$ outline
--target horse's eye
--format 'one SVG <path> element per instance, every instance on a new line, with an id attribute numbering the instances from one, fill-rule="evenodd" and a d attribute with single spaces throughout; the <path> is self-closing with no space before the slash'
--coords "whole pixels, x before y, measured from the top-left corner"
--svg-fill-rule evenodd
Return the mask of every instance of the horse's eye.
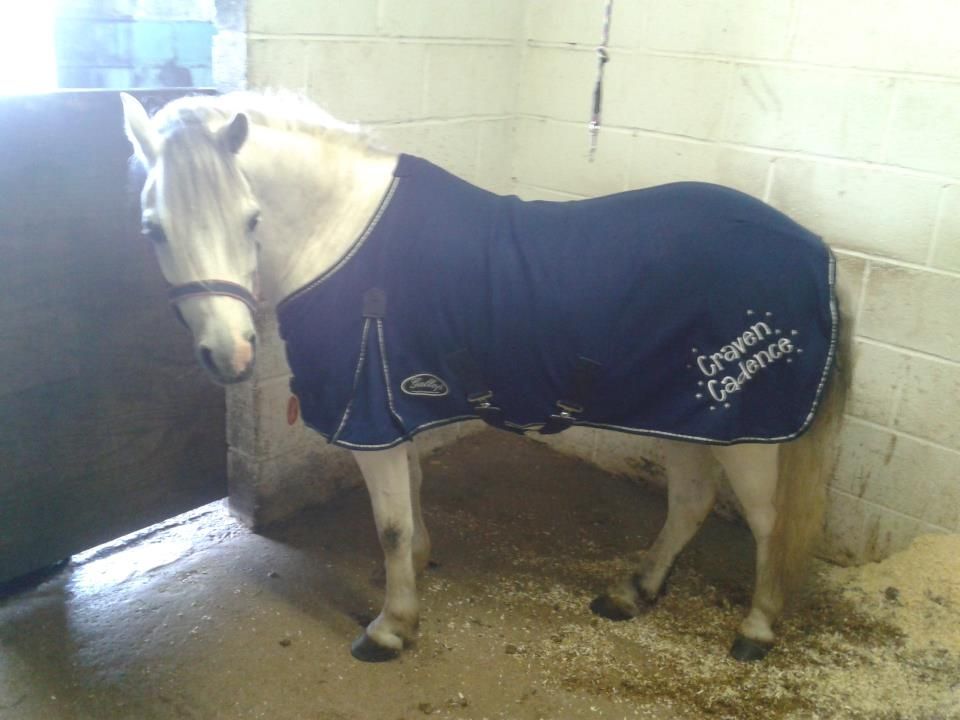
<path id="1" fill-rule="evenodd" d="M 253 232 L 259 224 L 260 218 L 260 214 L 261 213 L 257 212 L 250 216 L 247 222 L 247 229 L 249 232 Z"/>
<path id="2" fill-rule="evenodd" d="M 141 229 L 142 234 L 153 242 L 158 244 L 166 242 L 166 237 L 162 227 L 158 224 L 154 222 L 144 222 Z"/>

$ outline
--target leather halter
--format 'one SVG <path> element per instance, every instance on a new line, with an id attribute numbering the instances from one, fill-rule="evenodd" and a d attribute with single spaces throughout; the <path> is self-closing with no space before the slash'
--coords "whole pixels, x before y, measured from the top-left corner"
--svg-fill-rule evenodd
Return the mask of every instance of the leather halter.
<path id="1" fill-rule="evenodd" d="M 229 281 L 217 280 L 202 280 L 185 283 L 180 285 L 172 286 L 168 289 L 168 298 L 178 318 L 182 323 L 187 324 L 177 306 L 179 302 L 187 298 L 214 295 L 230 297 L 242 301 L 255 315 L 257 308 L 257 300 L 254 294 L 244 286 Z"/>

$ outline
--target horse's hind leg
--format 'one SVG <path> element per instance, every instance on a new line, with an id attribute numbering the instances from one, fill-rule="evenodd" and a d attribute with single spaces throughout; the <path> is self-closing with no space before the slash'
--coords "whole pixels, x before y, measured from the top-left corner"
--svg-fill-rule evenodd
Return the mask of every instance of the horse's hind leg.
<path id="1" fill-rule="evenodd" d="M 378 534 L 383 551 L 386 580 L 385 600 L 381 612 L 354 643 L 351 650 L 355 658 L 366 661 L 383 661 L 395 657 L 407 641 L 413 640 L 418 622 L 418 604 L 413 556 L 414 519 L 409 462 L 406 448 L 401 445 L 388 450 L 354 453 L 369 492 Z"/>
<path id="2" fill-rule="evenodd" d="M 422 470 L 420 461 L 419 450 L 414 441 L 406 444 L 409 471 L 411 503 L 413 519 L 412 555 L 415 572 L 420 573 L 427 568 L 430 560 L 431 546 L 430 537 L 423 519 L 421 502 Z"/>
<path id="3" fill-rule="evenodd" d="M 758 660 L 764 657 L 774 642 L 773 624 L 782 612 L 784 601 L 780 569 L 772 556 L 773 534 L 777 519 L 776 500 L 778 473 L 778 445 L 743 444 L 734 446 L 713 448 L 714 455 L 724 468 L 731 485 L 742 506 L 745 517 L 756 541 L 756 584 L 749 613 L 741 625 L 739 635 L 730 653 L 738 660 Z"/>
<path id="4" fill-rule="evenodd" d="M 607 592 L 594 600 L 590 607 L 595 613 L 614 620 L 624 620 L 635 616 L 659 597 L 668 574 L 677 556 L 697 531 L 712 507 L 716 496 L 716 485 L 705 468 L 708 458 L 704 446 L 671 442 L 666 444 L 666 463 L 668 479 L 668 511 L 664 526 L 634 573 L 614 583 Z"/>

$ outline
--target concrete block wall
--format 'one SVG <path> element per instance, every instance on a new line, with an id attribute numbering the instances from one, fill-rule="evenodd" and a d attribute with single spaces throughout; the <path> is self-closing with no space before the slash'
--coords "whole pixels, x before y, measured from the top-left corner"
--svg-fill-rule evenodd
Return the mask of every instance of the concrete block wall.
<path id="1" fill-rule="evenodd" d="M 360 123 L 370 130 L 376 142 L 393 150 L 420 154 L 483 186 L 500 191 L 509 191 L 514 96 L 521 52 L 522 4 L 511 0 L 446 0 L 440 9 L 436 0 L 316 0 L 284 3 L 248 0 L 246 22 L 247 83 L 251 89 L 283 89 L 301 92 L 342 120 Z M 261 319 L 261 357 L 254 381 L 228 391 L 231 492 L 232 509 L 251 524 L 260 526 L 310 503 L 322 501 L 344 486 L 360 481 L 350 454 L 327 445 L 320 437 L 299 425 L 287 426 L 288 372 L 270 308 Z M 429 432 L 417 441 L 427 450 L 477 428 L 477 422 Z"/>
<path id="2" fill-rule="evenodd" d="M 372 130 L 377 141 L 393 150 L 419 153 L 484 186 L 500 190 L 510 189 L 509 154 L 515 90 L 520 58 L 519 33 L 522 26 L 522 3 L 508 0 L 477 2 L 470 0 L 368 0 L 279 3 L 251 0 L 248 4 L 248 84 L 253 88 L 281 88 L 303 92 L 341 120 L 361 123 Z"/>
<path id="3" fill-rule="evenodd" d="M 517 192 L 531 198 L 579 197 L 684 179 L 706 180 L 734 186 L 772 203 L 825 237 L 839 254 L 841 283 L 852 293 L 856 321 L 855 380 L 830 500 L 827 553 L 840 560 L 875 560 L 905 546 L 917 533 L 960 531 L 960 324 L 956 312 L 960 288 L 960 51 L 955 36 L 960 6 L 938 0 L 890 0 L 881 6 L 862 0 L 685 0 L 671 3 L 615 2 L 599 151 L 595 164 L 586 161 L 588 119 L 602 4 L 591 0 L 528 0 L 524 55 L 518 96 L 514 170 Z M 555 444 L 618 472 L 638 472 L 659 456 L 656 442 L 633 443 L 589 431 L 555 439 Z"/>
<path id="4" fill-rule="evenodd" d="M 445 0 L 373 0 L 284 3 L 248 0 L 248 78 L 251 86 L 299 89 L 342 118 L 367 124 L 387 147 L 423 154 L 483 186 L 532 198 L 577 198 L 684 179 L 713 181 L 742 189 L 788 212 L 826 238 L 839 254 L 841 283 L 854 300 L 857 370 L 830 505 L 828 554 L 853 561 L 884 557 L 923 531 L 960 531 L 960 338 L 952 308 L 960 290 L 960 67 L 954 33 L 960 10 L 941 0 L 887 0 L 881 10 L 864 0 L 835 4 L 820 0 L 693 0 L 669 3 L 615 2 L 602 129 L 596 163 L 586 162 L 589 111 L 603 7 L 599 0 Z M 657 442 L 575 429 L 549 442 L 615 471 L 657 478 L 661 453 Z M 315 437 L 271 445 L 264 438 L 287 430 L 262 427 L 260 439 L 236 437 L 231 462 L 255 467 L 261 500 L 278 491 L 284 457 L 301 458 L 302 476 L 315 475 Z M 286 400 L 284 370 L 276 364 L 254 384 L 256 416 L 281 413 Z M 314 480 L 316 498 L 328 493 Z"/>

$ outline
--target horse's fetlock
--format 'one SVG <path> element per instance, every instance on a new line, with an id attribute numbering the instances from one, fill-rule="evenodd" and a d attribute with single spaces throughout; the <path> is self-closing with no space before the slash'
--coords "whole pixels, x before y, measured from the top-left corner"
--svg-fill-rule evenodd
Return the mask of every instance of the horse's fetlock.
<path id="1" fill-rule="evenodd" d="M 400 649 L 415 638 L 419 622 L 418 616 L 410 616 L 406 617 L 391 613 L 383 613 L 366 627 L 366 631 L 368 636 L 382 646 L 393 649 Z"/>
<path id="2" fill-rule="evenodd" d="M 391 631 L 400 635 L 406 639 L 412 639 L 419 625 L 419 607 L 415 604 L 410 605 L 393 603 L 389 608 L 385 608 L 378 619 L 380 625 L 387 628 Z"/>
<path id="3" fill-rule="evenodd" d="M 776 639 L 772 628 L 771 619 L 766 616 L 762 611 L 754 607 L 750 611 L 742 623 L 740 629 L 742 636 L 761 644 L 772 645 Z"/>
<path id="4" fill-rule="evenodd" d="M 395 651 L 399 651 L 403 649 L 405 642 L 405 638 L 399 634 L 375 627 L 372 625 L 366 629 L 366 636 L 380 647 L 386 649 Z"/>
<path id="5" fill-rule="evenodd" d="M 649 588 L 644 576 L 639 573 L 635 573 L 631 578 L 630 583 L 635 595 L 635 603 L 650 606 L 655 605 L 664 591 L 664 583 L 653 589 Z"/>

